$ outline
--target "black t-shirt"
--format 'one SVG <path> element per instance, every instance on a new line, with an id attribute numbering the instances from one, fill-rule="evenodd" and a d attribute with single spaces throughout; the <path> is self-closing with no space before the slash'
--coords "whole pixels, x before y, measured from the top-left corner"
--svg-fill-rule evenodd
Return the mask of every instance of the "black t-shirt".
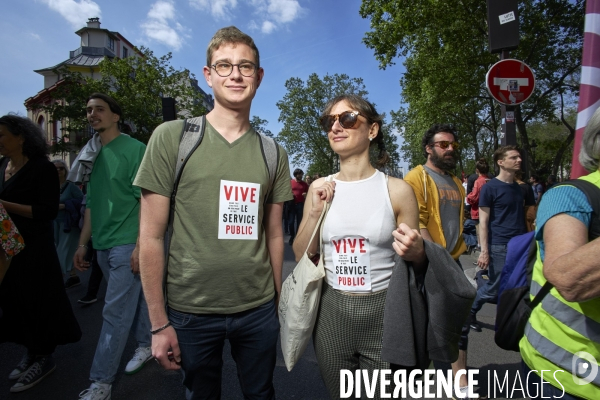
<path id="1" fill-rule="evenodd" d="M 519 185 L 515 182 L 509 184 L 494 178 L 482 187 L 479 202 L 479 207 L 489 207 L 488 242 L 491 245 L 506 245 L 511 238 L 526 232 L 524 214 L 524 199 L 522 191 Z"/>

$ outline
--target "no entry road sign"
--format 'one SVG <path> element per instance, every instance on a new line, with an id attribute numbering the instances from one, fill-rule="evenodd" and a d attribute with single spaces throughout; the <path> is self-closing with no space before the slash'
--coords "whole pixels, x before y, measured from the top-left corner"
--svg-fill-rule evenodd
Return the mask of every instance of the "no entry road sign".
<path id="1" fill-rule="evenodd" d="M 515 105 L 520 104 L 527 100 L 533 92 L 535 87 L 535 78 L 532 69 L 521 61 L 513 59 L 506 59 L 498 62 L 491 67 L 486 76 L 486 85 L 489 92 L 495 100 L 502 104 L 509 105 Z"/>

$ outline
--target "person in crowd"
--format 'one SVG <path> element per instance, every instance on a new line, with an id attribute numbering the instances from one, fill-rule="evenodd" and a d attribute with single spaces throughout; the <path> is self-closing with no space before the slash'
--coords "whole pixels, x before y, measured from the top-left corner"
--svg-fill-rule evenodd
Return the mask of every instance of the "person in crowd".
<path id="1" fill-rule="evenodd" d="M 536 175 L 532 174 L 529 181 L 532 187 L 534 194 L 535 201 L 537 206 L 541 200 L 544 190 L 543 186 L 539 179 L 538 175 Z"/>
<path id="2" fill-rule="evenodd" d="M 514 178 L 516 172 L 520 170 L 522 159 L 516 146 L 502 146 L 495 151 L 493 157 L 494 163 L 498 165 L 500 172 L 496 178 L 492 179 L 482 187 L 479 202 L 480 228 L 480 240 L 481 250 L 478 260 L 478 266 L 483 269 L 488 269 L 489 281 L 479 288 L 471 310 L 470 325 L 473 330 L 481 333 L 481 328 L 476 318 L 477 312 L 482 308 L 484 304 L 496 298 L 500 281 L 500 275 L 505 263 L 508 242 L 512 238 L 526 232 L 524 210 L 524 198 L 520 187 Z"/>
<path id="3" fill-rule="evenodd" d="M 575 187 L 567 185 L 558 187 L 546 192 L 539 206 L 535 236 L 538 244 L 539 256 L 534 266 L 531 285 L 531 300 L 547 281 L 554 286 L 538 306 L 533 309 L 525 329 L 525 334 L 520 343 L 523 376 L 532 376 L 527 381 L 529 393 L 539 393 L 539 398 L 560 398 L 568 400 L 583 399 L 597 399 L 600 395 L 600 376 L 593 368 L 600 358 L 600 331 L 597 324 L 600 319 L 600 247 L 599 232 L 590 230 L 592 213 L 600 210 L 593 210 L 586 195 Z M 600 107 L 591 117 L 584 131 L 579 158 L 581 164 L 590 174 L 579 178 L 594 184 L 600 189 Z M 556 371 L 542 375 L 544 370 Z"/>
<path id="4" fill-rule="evenodd" d="M 448 251 L 457 264 L 462 268 L 458 257 L 466 251 L 466 245 L 463 238 L 463 221 L 465 192 L 460 180 L 452 172 L 456 167 L 459 144 L 457 140 L 457 133 L 453 126 L 443 124 L 435 124 L 426 131 L 422 139 L 422 146 L 424 154 L 427 160 L 425 164 L 415 167 L 406 175 L 405 180 L 413 189 L 419 206 L 419 224 L 420 232 L 424 239 L 437 243 Z M 455 377 L 458 371 L 466 369 L 467 357 L 469 325 L 466 320 L 458 343 L 459 353 L 458 360 L 451 365 Z M 460 391 L 464 393 L 468 392 L 468 381 L 465 374 L 460 376 Z"/>
<path id="5" fill-rule="evenodd" d="M 321 178 L 321 175 L 319 173 L 315 173 L 312 178 L 313 182 Z"/>
<path id="6" fill-rule="evenodd" d="M 476 224 L 477 236 L 477 240 L 478 246 L 480 249 L 479 230 L 479 210 L 478 208 L 481 189 L 490 179 L 488 176 L 489 166 L 485 158 L 482 158 L 477 161 L 476 166 L 476 172 L 478 177 L 474 183 L 473 190 L 466 197 L 467 201 L 471 206 L 470 210 L 471 218 Z"/>
<path id="7" fill-rule="evenodd" d="M 515 180 L 519 185 L 522 191 L 523 196 L 524 200 L 524 209 L 526 229 L 527 232 L 532 232 L 535 228 L 535 221 L 537 210 L 533 189 L 529 184 L 523 181 L 523 174 L 521 170 L 520 170 L 515 173 Z"/>
<path id="8" fill-rule="evenodd" d="M 52 160 L 59 176 L 60 190 L 59 209 L 57 218 L 54 221 L 54 237 L 62 271 L 64 275 L 69 275 L 65 283 L 65 288 L 70 288 L 81 284 L 80 279 L 76 274 L 76 269 L 73 268 L 73 259 L 76 249 L 77 251 L 80 232 L 79 226 L 81 202 L 83 197 L 83 194 L 79 187 L 73 183 L 66 180 L 68 172 L 68 165 L 61 159 Z"/>
<path id="9" fill-rule="evenodd" d="M 166 261 L 164 252 L 165 228 L 167 227 L 182 121 L 170 121 L 159 126 L 152 135 L 135 183 L 142 188 L 140 255 L 142 278 L 153 330 L 152 343 L 153 356 L 166 369 L 181 369 L 188 399 L 215 399 L 221 397 L 223 341 L 229 340 L 244 398 L 259 399 L 275 399 L 273 376 L 276 360 L 279 324 L 276 312 L 281 286 L 284 249 L 282 223 L 283 202 L 292 199 L 287 152 L 279 146 L 276 174 L 271 181 L 261 150 L 261 136 L 251 127 L 249 116 L 252 100 L 263 79 L 264 71 L 260 65 L 259 52 L 252 38 L 232 25 L 217 31 L 208 45 L 206 65 L 203 71 L 208 86 L 213 88 L 215 107 L 207 114 L 204 138 L 201 145 L 191 154 L 183 172 L 176 197 L 172 236 Z M 168 259 L 167 300 L 163 294 L 163 276 Z M 246 222 L 233 232 L 232 222 L 240 218 Z M 233 199 L 233 191 L 241 193 L 237 204 Z M 245 200 L 242 193 L 251 193 Z M 235 209 L 228 208 L 231 200 Z"/>
<path id="10" fill-rule="evenodd" d="M 546 191 L 547 191 L 558 182 L 557 181 L 556 175 L 550 175 L 547 177 L 546 186 Z"/>
<path id="11" fill-rule="evenodd" d="M 94 247 L 97 251 L 98 263 L 107 281 L 107 288 L 103 313 L 104 319 L 90 374 L 91 386 L 79 395 L 83 400 L 99 400 L 110 399 L 112 387 L 129 334 L 132 329 L 139 346 L 126 366 L 125 373 L 134 374 L 152 357 L 150 346 L 150 326 L 147 308 L 140 282 L 137 241 L 139 226 L 140 190 L 132 184 L 145 150 L 145 145 L 127 135 L 121 134 L 119 122 L 123 113 L 119 105 L 111 96 L 96 92 L 88 98 L 86 108 L 87 120 L 99 136 L 102 147 L 94 162 L 87 188 L 84 221 L 79 241 L 79 247 L 74 256 L 75 267 L 80 270 L 88 269 L 90 263 L 85 260 L 89 240 L 93 235 Z"/>
<path id="12" fill-rule="evenodd" d="M 87 245 L 88 247 L 84 261 L 89 262 L 92 269 L 88 281 L 86 294 L 81 298 L 77 302 L 85 306 L 95 303 L 97 301 L 97 297 L 101 282 L 103 278 L 103 274 L 101 268 L 98 263 L 98 257 L 97 252 L 93 247 L 93 242 L 91 238 Z M 82 202 L 81 217 L 79 223 L 79 230 L 83 228 L 84 219 L 87 200 L 87 195 L 84 195 Z"/>
<path id="13" fill-rule="evenodd" d="M 308 248 L 309 256 L 318 252 L 318 239 L 308 244 L 326 202 L 332 202 L 323 225 L 323 248 L 326 276 L 322 291 L 319 311 L 314 331 L 314 345 L 320 371 L 332 399 L 340 398 L 340 370 L 375 369 L 389 369 L 391 365 L 381 359 L 384 305 L 396 253 L 400 254 L 405 260 L 415 262 L 415 268 L 427 267 L 422 238 L 416 229 L 418 225 L 418 212 L 416 200 L 411 187 L 399 179 L 387 176 L 370 164 L 369 148 L 376 145 L 380 149 L 376 167 L 383 167 L 389 158 L 384 146 L 381 117 L 372 104 L 358 95 L 340 95 L 328 102 L 321 117 L 321 124 L 329 139 L 330 147 L 340 156 L 340 171 L 332 180 L 318 179 L 309 187 L 304 213 L 293 248 L 297 261 Z M 351 250 L 340 243 L 345 242 L 360 242 L 360 258 L 357 262 L 366 269 L 359 274 L 345 275 L 335 268 L 339 259 L 350 255 Z M 349 335 L 358 330 L 361 334 Z"/>
<path id="14" fill-rule="evenodd" d="M 302 219 L 305 200 L 308 190 L 309 185 L 304 181 L 302 179 L 304 172 L 298 168 L 293 173 L 294 177 L 291 181 L 291 186 L 294 199 L 289 211 L 289 217 L 288 225 L 290 232 L 289 243 L 291 246 L 295 237 L 300 223 Z"/>
<path id="15" fill-rule="evenodd" d="M 308 186 L 310 186 L 312 184 L 313 180 L 312 176 L 308 174 L 307 174 L 305 178 L 305 181 Z"/>
<path id="16" fill-rule="evenodd" d="M 0 308 L 4 312 L 0 322 L 0 343 L 13 342 L 26 347 L 26 353 L 7 378 L 16 381 L 9 391 L 18 392 L 26 390 L 37 384 L 56 368 L 53 354 L 57 346 L 77 342 L 81 336 L 81 331 L 65 291 L 60 265 L 53 238 L 53 223 L 59 208 L 59 180 L 56 169 L 48 159 L 49 150 L 44 134 L 39 127 L 27 118 L 11 114 L 0 117 L 0 170 L 2 174 L 0 184 L 0 203 L 6 210 L 21 234 L 25 243 L 24 249 L 12 259 L 11 264 L 0 287 Z"/>

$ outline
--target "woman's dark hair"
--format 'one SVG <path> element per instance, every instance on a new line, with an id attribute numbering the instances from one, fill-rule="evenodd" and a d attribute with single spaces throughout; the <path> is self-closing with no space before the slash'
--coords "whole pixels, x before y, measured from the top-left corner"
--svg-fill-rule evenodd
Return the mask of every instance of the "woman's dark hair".
<path id="1" fill-rule="evenodd" d="M 427 146 L 431 145 L 433 138 L 437 133 L 444 132 L 449 133 L 453 135 L 455 142 L 457 139 L 457 132 L 455 128 L 451 125 L 445 124 L 434 124 L 426 131 L 424 136 L 422 139 L 422 145 L 423 153 L 426 159 L 428 158 L 428 154 L 426 150 Z"/>
<path id="2" fill-rule="evenodd" d="M 483 175 L 487 175 L 489 171 L 489 166 L 485 158 L 480 158 L 476 163 L 476 168 L 479 172 L 479 173 Z"/>
<path id="3" fill-rule="evenodd" d="M 6 127 L 10 133 L 23 138 L 22 153 L 30 159 L 41 157 L 47 157 L 50 151 L 50 149 L 42 129 L 28 118 L 19 116 L 15 114 L 8 114 L 0 117 L 0 124 Z"/>
<path id="4" fill-rule="evenodd" d="M 376 110 L 373 104 L 360 96 L 353 94 L 343 94 L 331 99 L 326 105 L 321 115 L 322 116 L 329 115 L 335 105 L 343 101 L 347 102 L 353 109 L 357 111 L 367 119 L 369 123 L 376 123 L 379 129 L 378 134 L 371 143 L 371 146 L 377 144 L 379 151 L 378 157 L 375 165 L 380 168 L 384 166 L 388 162 L 390 158 L 385 148 L 382 126 L 383 120 L 380 114 Z"/>

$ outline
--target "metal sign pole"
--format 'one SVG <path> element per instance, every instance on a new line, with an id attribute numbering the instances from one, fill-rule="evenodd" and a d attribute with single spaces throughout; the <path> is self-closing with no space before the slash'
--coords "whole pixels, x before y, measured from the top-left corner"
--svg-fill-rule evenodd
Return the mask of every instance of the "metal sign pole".
<path id="1" fill-rule="evenodd" d="M 508 106 L 504 104 L 501 104 L 501 130 L 502 134 L 501 139 L 501 146 L 512 145 L 516 145 L 517 143 L 516 135 L 515 112 L 514 113 L 515 106 Z M 502 50 L 500 60 L 509 59 L 509 52 L 506 50 Z"/>

